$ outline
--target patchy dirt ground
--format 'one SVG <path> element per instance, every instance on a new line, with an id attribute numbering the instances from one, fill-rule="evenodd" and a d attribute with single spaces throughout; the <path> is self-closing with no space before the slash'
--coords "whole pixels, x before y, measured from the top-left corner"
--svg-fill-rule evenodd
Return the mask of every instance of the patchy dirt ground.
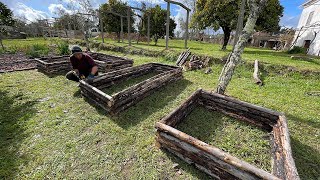
<path id="1" fill-rule="evenodd" d="M 26 55 L 23 53 L 17 53 L 15 54 L 1 54 L 0 57 L 0 73 L 10 72 L 17 71 L 33 69 L 37 68 L 36 67 L 36 63 L 34 60 L 30 59 L 28 59 Z"/>

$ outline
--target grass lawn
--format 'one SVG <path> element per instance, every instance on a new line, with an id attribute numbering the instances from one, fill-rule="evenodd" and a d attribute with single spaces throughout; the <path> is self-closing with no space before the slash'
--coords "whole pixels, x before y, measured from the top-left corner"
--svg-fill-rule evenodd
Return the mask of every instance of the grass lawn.
<path id="1" fill-rule="evenodd" d="M 253 62 L 257 59 L 262 62 L 270 64 L 277 65 L 290 66 L 295 67 L 300 70 L 315 70 L 320 71 L 320 58 L 315 56 L 313 61 L 297 60 L 293 60 L 289 57 L 293 56 L 285 52 L 281 52 L 268 49 L 256 48 L 250 47 L 245 49 L 243 56 L 243 59 L 248 62 Z M 213 57 L 220 58 L 226 55 L 231 52 L 232 48 L 231 46 L 227 46 L 227 51 L 220 51 L 222 45 L 203 42 L 193 41 L 188 41 L 188 47 L 190 47 L 192 53 L 211 56 Z M 165 48 L 165 40 L 160 38 L 156 47 L 152 41 L 149 46 L 144 42 L 139 42 L 139 44 L 132 42 L 133 47 L 156 51 L 163 51 Z M 184 40 L 169 40 L 169 48 L 180 52 L 184 50 Z M 124 43 L 118 42 L 110 39 L 106 39 L 104 43 L 120 46 L 128 46 L 128 44 L 125 40 Z M 97 40 L 102 42 L 102 39 Z M 298 56 L 304 56 L 303 54 Z"/>
<path id="2" fill-rule="evenodd" d="M 34 70 L 28 71 L 0 74 L 0 179 L 45 179 L 49 178 L 86 179 L 195 179 L 208 179 L 209 177 L 192 166 L 188 165 L 169 153 L 159 150 L 155 147 L 155 131 L 154 124 L 178 106 L 198 88 L 210 90 L 216 87 L 218 76 L 221 70 L 222 65 L 212 65 L 213 73 L 208 76 L 201 71 L 184 72 L 184 79 L 166 86 L 122 113 L 117 117 L 111 117 L 100 108 L 94 106 L 81 97 L 77 83 L 66 80 L 64 76 L 57 76 L 50 78 L 45 75 Z M 300 175 L 302 179 L 318 179 L 320 172 L 319 166 L 320 162 L 320 96 L 305 96 L 306 91 L 316 91 L 320 89 L 319 77 L 303 77 L 297 73 L 290 76 L 270 75 L 264 74 L 263 78 L 265 85 L 261 87 L 254 84 L 252 78 L 252 69 L 241 66 L 237 70 L 227 90 L 227 94 L 245 101 L 283 112 L 287 115 L 291 138 L 291 143 L 296 164 Z M 199 109 L 186 120 L 185 127 L 179 127 L 209 143 L 212 143 L 234 155 L 252 162 L 265 169 L 270 169 L 269 162 L 271 158 L 266 151 L 267 146 L 266 141 L 248 138 L 260 138 L 264 136 L 264 132 L 260 132 L 244 123 L 239 123 L 229 118 Z M 135 60 L 135 65 L 143 64 L 148 62 L 173 63 L 162 58 L 155 58 L 127 55 Z M 197 129 L 207 125 L 205 134 L 201 134 Z M 180 174 L 174 167 L 174 163 L 179 163 Z M 236 137 L 244 141 L 234 145 Z M 186 125 L 193 125 L 195 119 L 197 126 L 193 129 Z M 235 145 L 240 149 L 234 149 Z"/>

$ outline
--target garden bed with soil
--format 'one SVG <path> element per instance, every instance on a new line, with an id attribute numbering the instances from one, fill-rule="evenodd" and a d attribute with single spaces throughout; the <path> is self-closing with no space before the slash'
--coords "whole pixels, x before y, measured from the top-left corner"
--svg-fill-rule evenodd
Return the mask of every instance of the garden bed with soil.
<path id="1" fill-rule="evenodd" d="M 92 82 L 84 81 L 85 80 L 80 81 L 80 87 L 82 95 L 101 107 L 111 114 L 116 114 L 135 104 L 155 91 L 170 82 L 178 80 L 182 78 L 182 69 L 178 67 L 155 63 L 149 63 L 140 66 L 132 67 L 107 73 L 96 78 Z"/>
<path id="2" fill-rule="evenodd" d="M 26 55 L 23 53 L 17 53 L 15 54 L 1 54 L 0 57 L 0 73 L 10 72 L 27 70 L 36 69 L 36 63 L 34 60 L 30 59 L 28 59 Z"/>
<path id="3" fill-rule="evenodd" d="M 281 113 L 240 101 L 233 98 L 214 93 L 207 92 L 200 89 L 191 96 L 179 107 L 156 124 L 157 133 L 156 140 L 159 147 L 166 149 L 190 164 L 194 164 L 196 167 L 215 178 L 220 179 L 299 179 L 299 178 L 292 155 L 289 134 L 286 117 Z M 210 145 L 179 130 L 177 128 L 185 129 L 178 124 L 183 123 L 187 117 L 197 107 L 202 107 L 206 109 L 215 111 L 236 119 L 250 124 L 270 134 L 271 157 L 271 173 L 257 167 L 247 162 L 241 160 L 212 145 Z"/>

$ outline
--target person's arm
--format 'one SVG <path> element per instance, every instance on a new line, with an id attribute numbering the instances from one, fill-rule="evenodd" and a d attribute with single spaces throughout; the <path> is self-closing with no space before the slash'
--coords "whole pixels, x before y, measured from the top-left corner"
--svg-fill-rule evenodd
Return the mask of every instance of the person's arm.
<path id="1" fill-rule="evenodd" d="M 88 58 L 86 58 L 88 61 L 90 65 L 91 66 L 92 66 L 90 75 L 91 75 L 92 78 L 98 71 L 98 66 L 97 65 L 91 56 L 87 55 L 85 56 Z"/>
<path id="2" fill-rule="evenodd" d="M 78 76 L 80 76 L 79 71 L 77 68 L 73 55 L 72 57 L 71 55 L 70 60 L 73 70 L 77 75 Z"/>
<path id="3" fill-rule="evenodd" d="M 97 65 L 95 66 L 91 69 L 91 74 L 94 75 L 98 72 L 98 66 Z"/>

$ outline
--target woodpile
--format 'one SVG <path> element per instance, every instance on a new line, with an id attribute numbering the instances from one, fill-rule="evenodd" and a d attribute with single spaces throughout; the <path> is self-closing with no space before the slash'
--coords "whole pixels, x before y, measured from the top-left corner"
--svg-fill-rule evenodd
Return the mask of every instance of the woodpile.
<path id="1" fill-rule="evenodd" d="M 191 57 L 188 65 L 189 69 L 194 70 L 201 69 L 209 66 L 209 63 L 211 59 L 208 57 L 202 58 L 199 56 L 192 55 Z"/>
<path id="2" fill-rule="evenodd" d="M 263 84 L 259 76 L 259 64 L 258 60 L 255 60 L 254 65 L 254 70 L 253 77 L 256 84 L 262 86 Z"/>
<path id="3" fill-rule="evenodd" d="M 211 60 L 211 58 L 209 57 L 205 57 L 197 56 L 193 54 L 192 56 L 189 48 L 188 50 L 181 53 L 176 62 L 176 65 L 182 67 L 182 65 L 185 69 L 190 70 L 195 70 L 204 68 L 208 67 Z M 190 58 L 189 60 L 189 56 L 191 56 Z"/>
<path id="4" fill-rule="evenodd" d="M 99 68 L 99 71 L 105 73 L 121 69 L 123 69 L 128 67 L 132 67 L 134 62 L 132 59 L 130 59 L 123 57 L 114 56 L 101 53 L 93 52 L 88 52 L 88 53 L 95 61 Z"/>
<path id="5" fill-rule="evenodd" d="M 290 140 L 286 117 L 281 113 L 251 104 L 229 97 L 214 93 L 210 93 L 203 90 L 199 89 L 185 101 L 185 102 L 155 125 L 157 130 L 156 135 L 157 146 L 166 149 L 188 163 L 194 165 L 201 170 L 217 179 L 275 179 L 298 180 L 299 178 L 292 155 Z M 207 144 L 176 129 L 177 124 L 182 123 L 185 118 L 193 111 L 196 106 L 203 106 L 209 110 L 219 111 L 225 114 L 256 126 L 266 130 L 271 133 L 272 159 L 272 163 L 273 171 L 270 173 L 258 168 L 227 153 L 216 147 Z"/>
<path id="6" fill-rule="evenodd" d="M 96 78 L 90 83 L 84 80 L 80 81 L 80 87 L 82 95 L 90 100 L 104 109 L 112 115 L 115 115 L 133 105 L 163 86 L 173 81 L 176 81 L 182 78 L 182 69 L 178 67 L 155 63 L 150 63 L 142 65 L 114 71 L 101 75 Z M 103 89 L 108 88 L 112 86 L 116 86 L 120 82 L 127 80 L 131 78 L 138 77 L 149 73 L 152 72 L 158 72 L 160 73 L 148 79 L 123 90 L 112 95 L 109 95 L 101 91 Z"/>
<path id="7" fill-rule="evenodd" d="M 57 56 L 53 57 L 49 57 L 37 58 L 35 60 L 37 63 L 37 67 L 38 71 L 40 71 L 46 74 L 58 74 L 65 73 L 73 69 L 72 68 L 69 58 L 69 56 Z"/>
<path id="8" fill-rule="evenodd" d="M 191 54 L 190 49 L 190 48 L 185 51 L 181 53 L 176 62 L 176 65 L 181 67 L 187 60 L 190 54 Z"/>

